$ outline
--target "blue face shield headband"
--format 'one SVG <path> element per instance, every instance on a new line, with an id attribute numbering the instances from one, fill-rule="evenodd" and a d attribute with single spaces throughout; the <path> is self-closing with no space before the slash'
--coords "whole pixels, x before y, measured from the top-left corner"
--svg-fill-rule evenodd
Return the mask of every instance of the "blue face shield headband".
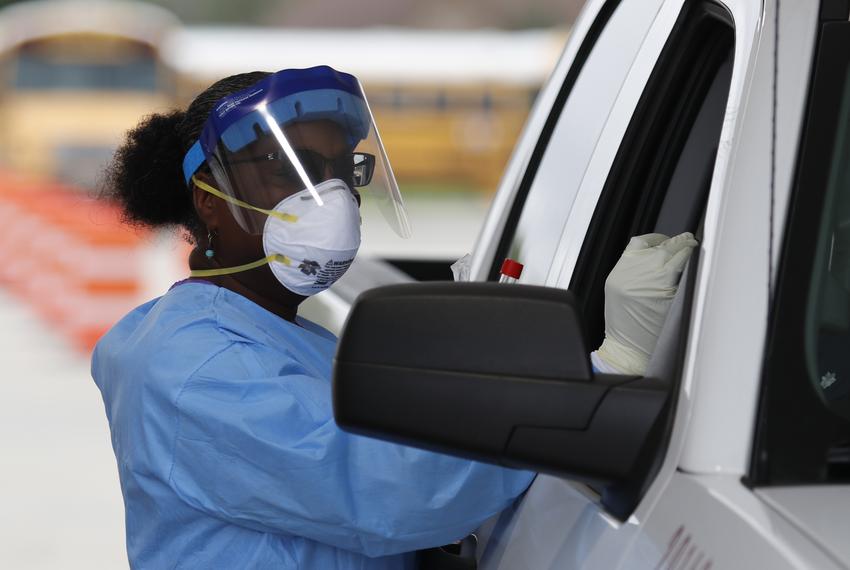
<path id="1" fill-rule="evenodd" d="M 307 189 L 320 207 L 322 202 L 314 186 L 329 179 L 340 179 L 351 187 L 358 186 L 362 198 L 375 201 L 393 229 L 402 237 L 410 237 L 410 228 L 400 193 L 360 83 L 354 76 L 323 66 L 310 68 L 283 70 L 269 75 L 253 85 L 219 100 L 212 109 L 199 138 L 183 158 L 183 172 L 186 183 L 190 184 L 195 174 L 205 163 L 213 175 L 215 194 L 227 200 L 237 221 L 249 233 L 260 234 L 265 220 L 261 213 L 292 194 Z M 253 208 L 245 208 L 239 204 L 249 204 Z"/>

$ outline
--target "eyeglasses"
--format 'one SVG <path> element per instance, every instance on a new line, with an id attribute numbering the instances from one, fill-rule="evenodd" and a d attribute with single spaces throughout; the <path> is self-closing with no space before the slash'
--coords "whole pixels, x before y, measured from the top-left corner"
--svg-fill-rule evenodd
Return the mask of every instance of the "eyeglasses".
<path id="1" fill-rule="evenodd" d="M 308 149 L 295 149 L 295 154 L 311 182 L 318 183 L 331 178 L 338 178 L 349 183 L 354 187 L 360 187 L 368 185 L 371 181 L 374 172 L 375 160 L 374 155 L 363 153 L 347 153 L 341 156 L 330 159 L 315 151 Z M 268 164 L 274 168 L 273 174 L 282 178 L 288 182 L 295 184 L 301 183 L 301 177 L 285 152 L 279 151 L 262 155 L 228 161 L 232 164 L 245 163 L 253 163 Z"/>

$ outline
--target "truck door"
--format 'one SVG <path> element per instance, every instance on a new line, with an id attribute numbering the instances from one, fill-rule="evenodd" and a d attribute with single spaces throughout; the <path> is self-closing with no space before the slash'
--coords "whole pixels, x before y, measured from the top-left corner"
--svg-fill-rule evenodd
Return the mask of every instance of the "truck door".
<path id="1" fill-rule="evenodd" d="M 697 348 L 689 354 L 689 392 L 695 394 L 677 466 L 655 506 L 642 521 L 642 534 L 629 558 L 632 565 L 666 570 L 676 568 L 846 568 L 850 558 L 848 508 L 850 417 L 847 349 L 850 315 L 846 226 L 850 209 L 847 190 L 850 179 L 850 83 L 850 28 L 847 3 L 767 3 L 764 36 L 741 124 L 735 164 L 724 185 L 722 207 L 712 203 L 713 285 L 695 309 L 701 325 L 692 332 Z M 773 256 L 767 244 L 776 244 Z"/>
<path id="2" fill-rule="evenodd" d="M 624 0 L 614 7 L 566 100 L 538 162 L 531 161 L 526 172 L 528 193 L 519 192 L 491 257 L 487 275 L 494 278 L 501 258 L 511 257 L 525 264 L 522 282 L 571 289 L 580 300 L 589 348 L 600 345 L 604 331 L 604 282 L 631 236 L 652 232 L 677 233 L 690 230 L 699 237 L 702 217 L 711 188 L 721 183 L 729 156 L 722 148 L 732 136 L 734 121 L 727 111 L 739 102 L 757 20 L 741 3 L 673 0 L 651 3 Z M 520 504 L 496 523 L 480 563 L 483 568 L 616 568 L 638 534 L 642 518 L 659 493 L 658 475 L 665 462 L 665 455 L 676 412 L 693 282 L 699 259 L 695 255 L 672 312 L 650 370 L 670 391 L 670 403 L 656 435 L 664 442 L 658 456 L 648 457 L 629 484 L 602 488 L 541 474 Z M 597 52 L 624 61 L 622 78 L 613 97 L 606 100 L 597 83 L 608 81 L 615 66 L 602 57 L 593 58 Z M 621 27 L 644 29 L 642 40 L 629 46 L 623 45 Z M 598 130 L 581 128 L 598 121 Z M 590 146 L 580 161 L 576 153 Z"/>

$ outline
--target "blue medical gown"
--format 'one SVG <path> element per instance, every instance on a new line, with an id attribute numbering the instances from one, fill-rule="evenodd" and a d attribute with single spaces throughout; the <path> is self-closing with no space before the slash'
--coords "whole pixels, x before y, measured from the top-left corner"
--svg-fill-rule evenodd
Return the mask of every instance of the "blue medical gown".
<path id="1" fill-rule="evenodd" d="M 463 537 L 487 518 L 505 507 L 529 486 L 534 474 L 455 458 L 345 433 L 337 427 L 332 416 L 330 377 L 336 339 L 331 333 L 303 319 L 291 324 L 234 292 L 205 283 L 189 282 L 173 287 L 167 294 L 132 311 L 103 337 L 93 353 L 92 374 L 104 398 L 125 504 L 128 555 L 133 568 L 411 568 L 413 550 L 445 544 Z"/>

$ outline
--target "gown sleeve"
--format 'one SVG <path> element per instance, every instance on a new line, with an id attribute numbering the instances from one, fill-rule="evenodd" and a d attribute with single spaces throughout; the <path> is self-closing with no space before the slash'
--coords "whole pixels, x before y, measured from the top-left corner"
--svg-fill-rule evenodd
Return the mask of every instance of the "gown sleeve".
<path id="1" fill-rule="evenodd" d="M 178 418 L 169 483 L 178 495 L 192 507 L 230 523 L 264 532 L 296 535 L 369 556 L 382 556 L 446 544 L 465 536 L 486 519 L 508 506 L 531 482 L 535 474 L 465 460 L 346 433 L 337 428 L 332 415 L 329 380 L 309 375 L 304 368 L 294 361 L 273 377 L 221 379 L 221 372 L 238 361 L 249 359 L 238 345 L 205 368 L 218 371 L 214 378 L 200 371 L 187 381 L 176 400 Z"/>

